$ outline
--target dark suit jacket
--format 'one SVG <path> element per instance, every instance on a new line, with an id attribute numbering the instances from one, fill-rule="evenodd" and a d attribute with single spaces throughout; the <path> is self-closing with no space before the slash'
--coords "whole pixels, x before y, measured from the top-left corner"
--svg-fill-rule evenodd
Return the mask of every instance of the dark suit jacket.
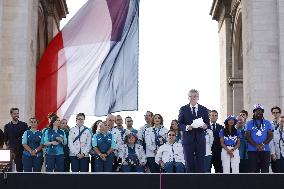
<path id="1" fill-rule="evenodd" d="M 19 121 L 18 120 L 18 124 L 14 124 L 11 122 L 5 125 L 4 130 L 4 137 L 5 143 L 8 147 L 13 153 L 20 152 L 20 153 L 23 151 L 22 140 L 23 133 L 27 130 L 28 130 L 28 126 L 27 123 Z"/>
<path id="2" fill-rule="evenodd" d="M 201 128 L 195 128 L 190 131 L 186 131 L 186 126 L 192 124 L 194 119 L 194 115 L 192 113 L 190 106 L 190 104 L 189 104 L 180 108 L 178 119 L 178 125 L 181 131 L 183 131 L 183 138 L 182 143 L 185 144 L 190 144 L 194 142 L 194 141 L 198 141 L 197 142 L 205 140 L 205 130 Z M 208 128 L 210 128 L 210 123 L 209 119 L 208 110 L 207 108 L 199 104 L 198 105 L 197 118 L 203 117 L 202 118 L 204 123 L 208 125 Z"/>
<path id="3" fill-rule="evenodd" d="M 220 152 L 222 149 L 220 142 L 220 139 L 219 135 L 220 131 L 223 127 L 223 126 L 217 123 L 216 123 L 215 127 L 215 131 L 213 130 L 213 126 L 211 126 L 211 128 L 213 132 L 214 139 L 211 150 L 212 150 L 212 153 L 217 152 L 215 153 L 220 153 Z"/>

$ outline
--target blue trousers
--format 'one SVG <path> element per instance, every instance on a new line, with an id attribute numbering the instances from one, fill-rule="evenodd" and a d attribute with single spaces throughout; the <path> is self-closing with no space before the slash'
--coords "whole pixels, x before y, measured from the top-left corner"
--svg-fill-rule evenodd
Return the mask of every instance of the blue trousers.
<path id="1" fill-rule="evenodd" d="M 43 157 L 41 156 L 31 156 L 23 155 L 22 158 L 23 168 L 24 172 L 41 172 L 41 169 L 43 161 Z"/>
<path id="2" fill-rule="evenodd" d="M 47 153 L 46 158 L 46 172 L 64 172 L 64 157 L 63 153 L 62 155 L 48 155 Z"/>
<path id="3" fill-rule="evenodd" d="M 147 157 L 147 163 L 149 167 L 151 173 L 159 173 L 160 171 L 160 166 L 155 162 L 155 158 L 153 157 Z"/>
<path id="4" fill-rule="evenodd" d="M 122 165 L 121 170 L 123 172 L 144 172 L 144 170 L 143 166 L 139 165 L 133 166 L 126 165 Z"/>
<path id="5" fill-rule="evenodd" d="M 98 172 L 112 172 L 112 168 L 113 160 L 114 156 L 113 153 L 111 154 L 108 156 L 107 156 L 105 161 L 103 161 L 98 155 L 94 156 L 96 157 L 95 162 L 95 171 Z"/>
<path id="6" fill-rule="evenodd" d="M 195 141 L 192 143 L 183 145 L 185 159 L 187 172 L 191 173 L 195 172 L 199 173 L 203 173 L 205 172 L 204 161 L 206 149 L 206 145 L 205 140 L 201 140 L 203 141 Z M 196 165 L 194 165 L 195 160 L 194 159 L 196 156 Z M 195 167 L 195 171 L 194 169 Z"/>
<path id="7" fill-rule="evenodd" d="M 210 173 L 211 171 L 211 163 L 212 155 L 207 155 L 209 156 L 205 156 L 204 161 L 204 165 L 205 171 L 206 173 Z"/>
<path id="8" fill-rule="evenodd" d="M 71 168 L 72 172 L 88 172 L 89 170 L 89 157 L 85 157 L 81 159 L 80 159 L 75 156 L 70 156 Z"/>
<path id="9" fill-rule="evenodd" d="M 174 173 L 174 170 L 175 168 L 175 172 L 178 173 L 184 173 L 185 171 L 185 167 L 183 163 L 179 162 L 174 162 L 176 163 L 172 162 L 168 162 L 166 163 L 165 164 L 164 169 L 166 173 Z"/>

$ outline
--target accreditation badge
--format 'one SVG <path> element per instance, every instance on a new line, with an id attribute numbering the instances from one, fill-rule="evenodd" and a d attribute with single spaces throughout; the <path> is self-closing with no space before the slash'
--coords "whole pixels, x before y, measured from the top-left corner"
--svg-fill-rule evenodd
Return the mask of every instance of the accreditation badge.
<path id="1" fill-rule="evenodd" d="M 262 133 L 259 129 L 256 133 L 256 136 L 260 136 L 258 137 L 262 136 Z"/>

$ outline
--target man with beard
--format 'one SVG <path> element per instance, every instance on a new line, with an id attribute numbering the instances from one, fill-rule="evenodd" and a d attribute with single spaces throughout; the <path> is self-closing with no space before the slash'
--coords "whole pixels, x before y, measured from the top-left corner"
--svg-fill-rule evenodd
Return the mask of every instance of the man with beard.
<path id="1" fill-rule="evenodd" d="M 5 145 L 11 150 L 12 156 L 16 165 L 16 169 L 18 173 L 23 171 L 22 156 L 23 151 L 22 140 L 23 133 L 27 130 L 28 130 L 28 126 L 26 122 L 19 121 L 19 109 L 17 108 L 12 108 L 10 109 L 10 113 L 12 120 L 12 121 L 5 125 L 4 128 L 4 137 Z"/>
<path id="2" fill-rule="evenodd" d="M 260 104 L 256 104 L 254 107 L 253 112 L 253 119 L 247 122 L 245 129 L 246 132 L 245 135 L 248 142 L 248 154 L 249 168 L 249 172 L 256 173 L 254 172 L 258 172 L 258 166 L 260 169 L 261 173 L 267 173 L 269 172 L 270 150 L 269 144 L 270 142 L 273 138 L 273 128 L 270 122 L 270 121 L 264 119 L 263 115 L 264 111 L 264 107 Z"/>

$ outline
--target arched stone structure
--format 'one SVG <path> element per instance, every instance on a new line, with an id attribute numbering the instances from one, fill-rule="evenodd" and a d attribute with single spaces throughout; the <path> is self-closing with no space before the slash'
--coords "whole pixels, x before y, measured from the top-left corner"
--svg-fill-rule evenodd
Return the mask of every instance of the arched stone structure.
<path id="1" fill-rule="evenodd" d="M 1 88 L 0 93 L 0 129 L 10 120 L 9 109 L 12 107 L 16 107 L 20 108 L 20 119 L 26 121 L 27 121 L 29 117 L 34 115 L 35 83 L 36 66 L 40 57 L 42 54 L 48 43 L 59 30 L 59 26 L 60 20 L 68 14 L 66 0 L 12 0 L 0 0 L 0 63 L 1 67 L 0 72 L 0 84 Z"/>
<path id="2" fill-rule="evenodd" d="M 252 113 L 253 104 L 259 103 L 263 104 L 265 108 L 265 116 L 271 119 L 270 108 L 277 105 L 284 108 L 284 55 L 284 2 L 280 0 L 268 0 L 264 1 L 252 0 L 213 0 L 210 13 L 213 19 L 218 21 L 218 30 L 220 42 L 221 95 L 221 119 L 223 120 L 229 114 L 237 114 L 241 109 L 245 109 Z"/>

